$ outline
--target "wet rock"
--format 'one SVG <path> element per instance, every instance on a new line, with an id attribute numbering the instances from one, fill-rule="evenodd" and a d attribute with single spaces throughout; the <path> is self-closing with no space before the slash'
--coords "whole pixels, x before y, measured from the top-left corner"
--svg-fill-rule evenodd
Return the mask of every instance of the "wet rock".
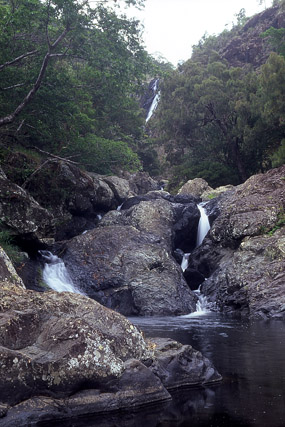
<path id="1" fill-rule="evenodd" d="M 264 319 L 269 318 L 274 318 L 285 319 L 285 292 L 284 288 L 285 280 L 285 226 L 271 235 L 248 237 L 243 240 L 238 250 L 233 253 L 232 257 L 224 257 L 214 275 L 203 284 L 202 290 L 208 297 L 211 301 L 215 301 L 220 310 L 227 312 L 234 312 L 237 310 L 241 313 L 251 317 Z"/>
<path id="2" fill-rule="evenodd" d="M 174 247 L 180 249 L 184 252 L 189 252 L 194 249 L 196 245 L 197 231 L 200 218 L 200 214 L 196 202 L 181 204 L 177 203 L 173 204 L 174 218 L 174 224 L 173 228 L 174 236 Z"/>
<path id="3" fill-rule="evenodd" d="M 194 349 L 189 345 L 183 345 L 170 339 L 160 338 L 152 338 L 151 340 L 155 346 L 155 359 L 151 366 L 152 371 L 160 378 L 163 384 L 168 390 L 184 386 L 191 386 L 199 384 L 214 382 L 220 381 L 222 379 L 220 375 L 216 370 L 212 363 L 198 351 Z"/>
<path id="4" fill-rule="evenodd" d="M 283 166 L 263 174 L 253 176 L 243 184 L 223 196 L 219 202 L 220 214 L 214 222 L 209 235 L 201 246 L 194 251 L 189 262 L 189 267 L 195 269 L 209 278 L 202 286 L 202 290 L 212 302 L 216 302 L 219 309 L 226 312 L 237 312 L 251 317 L 268 318 L 283 318 L 285 297 L 284 286 L 284 220 L 285 188 L 284 184 L 285 166 Z"/>
<path id="5" fill-rule="evenodd" d="M 140 212 L 134 217 L 137 221 L 138 227 L 146 227 L 143 231 L 128 225 L 113 225 L 101 227 L 73 239 L 66 244 L 66 250 L 63 258 L 75 284 L 90 296 L 105 305 L 127 315 L 164 315 L 188 313 L 195 310 L 196 296 L 189 289 L 182 275 L 182 270 L 169 253 L 168 246 L 168 237 L 159 236 L 150 221 L 141 225 L 139 221 L 141 217 Z"/>
<path id="6" fill-rule="evenodd" d="M 202 283 L 204 282 L 205 278 L 205 276 L 198 270 L 194 269 L 188 266 L 184 273 L 184 277 L 191 290 L 197 290 Z"/>

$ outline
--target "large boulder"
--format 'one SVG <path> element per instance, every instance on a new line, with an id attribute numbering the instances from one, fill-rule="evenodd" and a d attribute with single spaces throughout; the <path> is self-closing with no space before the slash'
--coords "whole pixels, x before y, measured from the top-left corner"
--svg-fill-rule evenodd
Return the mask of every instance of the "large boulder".
<path id="1" fill-rule="evenodd" d="M 266 173 L 252 176 L 243 184 L 235 188 L 228 196 L 223 198 L 220 204 L 221 213 L 215 221 L 211 230 L 211 235 L 214 242 L 220 243 L 224 246 L 237 247 L 245 236 L 251 236 L 260 235 L 273 228 L 278 221 L 279 216 L 283 214 L 285 207 L 285 187 L 284 183 L 285 165 L 277 169 L 273 169 Z"/>
<path id="2" fill-rule="evenodd" d="M 206 181 L 202 178 L 197 178 L 188 181 L 179 189 L 178 194 L 181 195 L 187 195 L 189 194 L 197 197 L 201 197 L 202 194 L 206 191 L 213 191 L 213 190 Z"/>
<path id="3" fill-rule="evenodd" d="M 126 315 L 165 315 L 189 313 L 195 310 L 196 296 L 189 289 L 183 277 L 180 267 L 171 256 L 168 249 L 168 237 L 159 236 L 151 227 L 145 232 L 128 225 L 111 225 L 95 229 L 85 234 L 74 238 L 66 244 L 66 250 L 63 258 L 75 284 L 91 297 L 112 308 Z M 146 225 L 152 227 L 151 222 Z"/>
<path id="4" fill-rule="evenodd" d="M 54 222 L 52 214 L 38 203 L 35 199 L 22 188 L 8 180 L 3 172 L 0 175 L 0 216 L 1 226 L 9 229 L 11 233 L 22 238 L 26 237 L 30 239 L 39 239 L 51 236 L 54 234 Z"/>
<path id="5" fill-rule="evenodd" d="M 101 176 L 94 174 L 89 174 L 81 170 L 75 165 L 68 162 L 57 160 L 51 160 L 44 163 L 42 167 L 33 175 L 27 181 L 25 185 L 27 189 L 39 203 L 51 212 L 56 220 L 56 239 L 59 240 L 72 237 L 88 229 L 94 228 L 98 221 L 97 216 L 100 212 L 116 208 L 118 202 L 113 192 L 107 183 L 103 180 Z"/>
<path id="6" fill-rule="evenodd" d="M 158 182 L 151 178 L 147 172 L 140 171 L 133 174 L 126 172 L 123 173 L 123 178 L 127 179 L 129 183 L 131 191 L 138 195 L 146 194 L 147 193 L 158 189 Z"/>
<path id="7" fill-rule="evenodd" d="M 40 422 L 58 421 L 75 417 L 136 407 L 172 399 L 167 390 L 185 385 L 197 385 L 219 381 L 221 378 L 210 362 L 190 346 L 183 346 L 179 343 L 156 340 L 145 341 L 142 333 L 124 317 L 117 313 L 84 296 L 78 294 L 49 292 L 39 293 L 28 291 L 6 280 L 2 281 L 2 275 L 0 281 L 0 426 L 36 425 Z"/>
<path id="8" fill-rule="evenodd" d="M 108 185 L 111 189 L 112 190 L 117 201 L 117 205 L 119 205 L 123 203 L 126 199 L 135 195 L 135 193 L 131 190 L 129 182 L 126 179 L 115 176 L 105 176 L 107 177 L 103 177 L 103 179 Z"/>
<path id="9" fill-rule="evenodd" d="M 246 237 L 242 242 L 238 250 L 233 253 L 231 257 L 223 257 L 216 272 L 203 284 L 202 289 L 203 293 L 207 296 L 209 301 L 215 302 L 218 308 L 223 311 L 232 313 L 236 311 L 251 317 L 264 319 L 269 318 L 274 318 L 285 319 L 285 228 L 284 226 L 271 235 L 267 235 L 251 237 Z"/>
<path id="10" fill-rule="evenodd" d="M 203 283 L 202 290 L 211 302 L 215 302 L 219 310 L 227 312 L 238 312 L 252 317 L 267 318 L 283 318 L 285 313 L 285 306 L 284 269 L 285 265 L 284 238 L 284 229 L 285 187 L 284 183 L 285 165 L 266 173 L 253 176 L 244 183 L 222 197 L 219 201 L 220 214 L 214 222 L 208 237 L 201 246 L 194 251 L 188 266 L 197 270 L 209 279 Z"/>

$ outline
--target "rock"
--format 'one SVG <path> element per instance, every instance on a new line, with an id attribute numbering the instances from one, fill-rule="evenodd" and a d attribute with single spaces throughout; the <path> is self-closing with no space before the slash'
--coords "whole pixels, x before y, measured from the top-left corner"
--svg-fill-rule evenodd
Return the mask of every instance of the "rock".
<path id="1" fill-rule="evenodd" d="M 50 210 L 56 220 L 56 239 L 59 240 L 70 238 L 85 231 L 83 230 L 94 228 L 98 221 L 97 214 L 100 212 L 115 208 L 118 204 L 117 200 L 113 192 L 106 182 L 98 175 L 85 172 L 81 170 L 73 164 L 62 161 L 53 160 L 48 162 L 35 174 L 27 181 L 26 186 L 28 190 L 42 206 Z"/>
<path id="2" fill-rule="evenodd" d="M 220 195 L 225 193 L 234 189 L 234 186 L 232 185 L 228 185 L 224 186 L 221 186 L 214 189 L 209 189 L 203 192 L 201 195 L 202 200 L 206 202 L 220 196 Z"/>
<path id="3" fill-rule="evenodd" d="M 128 172 L 124 172 L 123 177 L 124 178 L 129 182 L 130 188 L 132 192 L 138 195 L 142 195 L 147 193 L 151 191 L 158 190 L 159 186 L 158 182 L 151 178 L 147 172 L 146 172 L 141 171 L 136 173 L 132 174 Z"/>
<path id="4" fill-rule="evenodd" d="M 271 27 L 279 29 L 285 27 L 285 18 L 284 7 L 282 10 L 282 5 L 276 5 L 275 7 L 271 7 L 266 9 L 260 13 L 255 15 L 245 23 L 237 33 L 236 37 L 230 39 L 226 46 L 219 50 L 219 54 L 228 61 L 231 66 L 236 67 L 243 67 L 248 64 L 251 64 L 255 69 L 265 63 L 272 50 L 272 46 L 263 39 L 260 35 Z"/>
<path id="5" fill-rule="evenodd" d="M 221 213 L 216 219 L 208 236 L 200 247 L 193 251 L 189 260 L 189 268 L 196 270 L 209 279 L 202 284 L 202 292 L 207 295 L 209 301 L 216 303 L 219 310 L 232 313 L 240 313 L 255 318 L 283 318 L 285 305 L 284 278 L 284 220 L 285 188 L 284 183 L 285 165 L 266 173 L 253 176 L 232 191 L 221 196 L 218 200 L 218 206 Z"/>
<path id="6" fill-rule="evenodd" d="M 188 266 L 184 273 L 184 277 L 191 290 L 197 290 L 202 283 L 204 282 L 205 278 L 205 276 L 199 271 Z"/>
<path id="7" fill-rule="evenodd" d="M 116 199 L 118 205 L 122 204 L 125 200 L 135 195 L 135 193 L 131 190 L 129 182 L 126 179 L 117 177 L 118 176 L 108 176 L 103 178 L 104 182 L 110 187 L 113 192 Z"/>
<path id="8" fill-rule="evenodd" d="M 285 319 L 285 292 L 284 288 L 285 280 L 285 226 L 276 231 L 272 236 L 268 235 L 251 237 L 246 237 L 242 242 L 238 250 L 233 253 L 232 257 L 224 257 L 221 262 L 219 267 L 212 277 L 205 282 L 202 287 L 202 292 L 207 295 L 211 301 L 215 301 L 220 310 L 227 312 L 239 312 L 252 318 L 258 318 L 262 319 L 273 318 Z"/>
<path id="9" fill-rule="evenodd" d="M 177 203 L 173 204 L 174 218 L 174 224 L 173 228 L 174 236 L 174 248 L 178 248 L 187 253 L 193 250 L 196 246 L 197 232 L 200 217 L 200 213 L 197 206 L 196 202 L 191 202 L 193 203 L 181 204 Z"/>
<path id="10" fill-rule="evenodd" d="M 66 250 L 63 258 L 75 284 L 88 295 L 105 305 L 127 315 L 164 315 L 188 313 L 195 310 L 196 296 L 189 289 L 183 278 L 182 272 L 180 267 L 171 256 L 168 249 L 168 236 L 160 236 L 155 229 L 151 221 L 139 222 L 143 217 L 140 211 L 134 213 L 134 218 L 137 222 L 138 229 L 128 225 L 116 225 L 104 226 L 77 237 L 66 243 Z"/>
<path id="11" fill-rule="evenodd" d="M 54 292 L 36 293 L 11 286 L 9 288 L 1 283 L 0 290 L 1 299 L 0 304 L 1 317 L 0 338 L 1 368 L 0 375 L 0 392 L 2 403 L 14 404 L 38 394 L 49 395 L 56 393 L 58 397 L 67 396 L 81 388 L 83 384 L 102 388 L 107 387 L 107 383 L 121 376 L 125 370 L 124 362 L 131 358 L 141 360 L 149 358 L 147 346 L 140 332 L 124 318 L 118 314 L 83 296 L 69 293 L 61 294 Z"/>
<path id="12" fill-rule="evenodd" d="M 22 288 L 25 288 L 24 284 L 22 280 L 18 275 L 11 261 L 1 246 L 0 249 L 0 273 L 1 281 L 5 283 L 11 283 L 16 286 L 18 286 Z"/>
<path id="13" fill-rule="evenodd" d="M 189 385 L 211 383 L 222 379 L 209 361 L 191 347 L 168 340 L 145 341 L 141 332 L 124 317 L 81 295 L 69 293 L 48 292 L 43 294 L 25 290 L 17 286 L 0 281 L 0 408 L 1 426 L 38 425 L 42 422 L 58 422 L 83 416 L 134 408 L 139 406 L 171 400 L 168 389 Z"/>
<path id="14" fill-rule="evenodd" d="M 189 194 L 197 197 L 201 197 L 202 194 L 206 191 L 213 191 L 213 190 L 204 179 L 200 178 L 195 178 L 195 179 L 187 181 L 180 189 L 178 192 L 179 195 L 185 195 Z"/>
<path id="15" fill-rule="evenodd" d="M 168 390 L 184 386 L 190 387 L 194 385 L 220 381 L 221 377 L 209 360 L 202 356 L 200 352 L 194 349 L 189 345 L 183 345 L 170 339 L 164 338 L 152 338 L 151 341 L 155 346 L 155 359 L 150 368 L 161 380 L 163 384 Z"/>
<path id="16" fill-rule="evenodd" d="M 277 169 L 273 169 L 264 174 L 255 175 L 251 177 L 243 184 L 239 186 L 225 198 L 221 201 L 220 205 L 221 213 L 215 221 L 211 230 L 211 237 L 215 242 L 220 243 L 224 246 L 237 247 L 245 236 L 253 236 L 263 234 L 266 230 L 270 230 L 277 223 L 279 214 L 280 216 L 285 208 L 285 187 L 284 183 L 285 165 Z"/>
<path id="17" fill-rule="evenodd" d="M 39 239 L 45 237 L 52 236 L 54 232 L 53 221 L 53 216 L 45 209 L 37 203 L 37 201 L 23 189 L 4 177 L 6 176 L 2 174 L 0 176 L 0 219 L 2 226 L 7 227 L 15 236 L 19 236 L 20 238 Z"/>

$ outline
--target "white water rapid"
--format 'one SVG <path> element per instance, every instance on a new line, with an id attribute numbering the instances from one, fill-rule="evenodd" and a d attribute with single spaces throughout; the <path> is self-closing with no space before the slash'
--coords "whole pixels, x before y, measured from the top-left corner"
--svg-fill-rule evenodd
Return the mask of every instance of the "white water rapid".
<path id="1" fill-rule="evenodd" d="M 60 258 L 50 252 L 45 250 L 39 251 L 41 255 L 46 261 L 44 266 L 43 273 L 43 280 L 47 285 L 50 288 L 58 292 L 70 292 L 77 293 L 85 295 L 77 289 L 69 275 L 64 263 Z"/>
<path id="2" fill-rule="evenodd" d="M 202 204 L 199 204 L 198 207 L 201 217 L 200 215 L 199 225 L 198 223 L 197 241 L 196 245 L 197 247 L 200 246 L 204 239 L 210 228 L 210 225 L 208 217 L 204 208 Z"/>

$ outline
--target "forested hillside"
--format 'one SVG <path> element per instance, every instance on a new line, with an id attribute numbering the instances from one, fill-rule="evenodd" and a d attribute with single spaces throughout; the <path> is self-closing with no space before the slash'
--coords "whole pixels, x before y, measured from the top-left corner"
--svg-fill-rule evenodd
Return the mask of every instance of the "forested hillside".
<path id="1" fill-rule="evenodd" d="M 39 149 L 61 157 L 69 158 L 92 171 L 100 173 L 109 173 L 120 169 L 133 170 L 140 168 L 140 161 L 135 151 L 143 130 L 144 117 L 139 105 L 139 98 L 148 73 L 153 74 L 151 59 L 142 46 L 140 25 L 138 21 L 127 19 L 123 12 L 125 6 L 142 4 L 143 0 L 125 0 L 119 8 L 116 1 L 83 2 L 75 0 L 22 0 L 10 1 L 2 0 L 0 6 L 0 158 L 5 172 L 20 185 L 41 163 L 43 154 Z"/>
<path id="2" fill-rule="evenodd" d="M 150 125 L 150 133 L 155 136 L 154 141 L 161 158 L 164 162 L 164 170 L 170 178 L 172 188 L 189 179 L 200 177 L 205 179 L 213 186 L 242 183 L 251 175 L 283 164 L 285 159 L 285 27 L 285 1 L 274 1 L 274 6 L 248 20 L 243 10 L 237 16 L 237 23 L 230 31 L 226 30 L 218 36 L 204 36 L 197 46 L 194 46 L 192 57 L 165 78 L 162 85 L 160 106 L 155 118 Z"/>

